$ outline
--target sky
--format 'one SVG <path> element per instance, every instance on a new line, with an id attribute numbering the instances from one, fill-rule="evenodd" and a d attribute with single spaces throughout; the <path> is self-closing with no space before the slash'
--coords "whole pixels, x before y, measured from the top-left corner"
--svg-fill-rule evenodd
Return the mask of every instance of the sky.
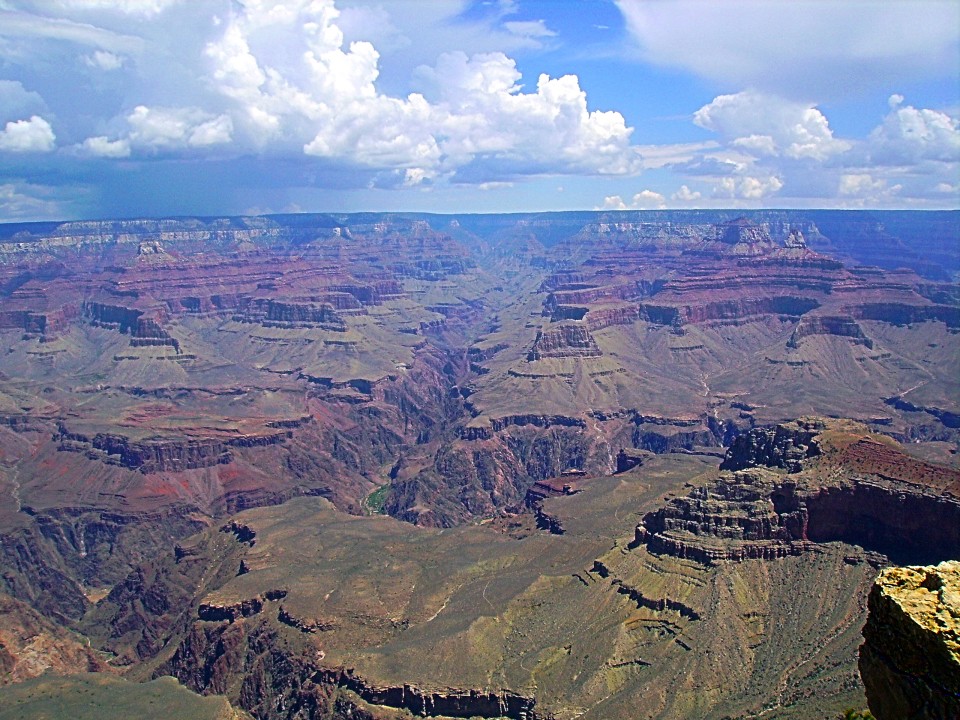
<path id="1" fill-rule="evenodd" d="M 305 212 L 417 211 L 445 213 L 667 208 L 878 208 L 954 209 L 960 207 L 960 1 L 939 0 L 0 0 L 0 221 Z"/>

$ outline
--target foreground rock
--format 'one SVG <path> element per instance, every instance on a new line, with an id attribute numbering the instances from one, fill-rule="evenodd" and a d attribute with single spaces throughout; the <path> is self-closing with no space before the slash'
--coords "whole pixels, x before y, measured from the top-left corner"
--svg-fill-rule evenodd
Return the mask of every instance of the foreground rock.
<path id="1" fill-rule="evenodd" d="M 865 642 L 860 651 L 859 667 L 872 713 L 880 720 L 946 719 L 960 717 L 960 561 L 947 561 L 936 566 L 893 568 L 885 569 L 877 579 L 869 596 L 869 617 L 863 631 Z"/>

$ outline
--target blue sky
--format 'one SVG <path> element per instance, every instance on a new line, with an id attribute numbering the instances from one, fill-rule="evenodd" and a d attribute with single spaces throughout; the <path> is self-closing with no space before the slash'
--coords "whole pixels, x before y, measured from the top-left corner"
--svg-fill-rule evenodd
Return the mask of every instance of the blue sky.
<path id="1" fill-rule="evenodd" d="M 951 0 L 749 0 L 0 0 L 0 221 L 163 215 L 382 210 L 493 212 L 607 208 L 770 207 L 957 208 L 960 202 L 960 4 Z"/>

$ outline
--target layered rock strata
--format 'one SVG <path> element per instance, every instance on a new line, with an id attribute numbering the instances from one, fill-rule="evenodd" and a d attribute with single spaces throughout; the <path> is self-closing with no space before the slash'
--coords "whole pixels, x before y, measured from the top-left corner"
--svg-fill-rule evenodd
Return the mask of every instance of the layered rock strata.
<path id="1" fill-rule="evenodd" d="M 779 557 L 817 551 L 818 542 L 843 541 L 900 561 L 935 560 L 960 556 L 960 499 L 955 495 L 960 471 L 919 461 L 898 450 L 890 441 L 878 441 L 856 426 L 832 421 L 802 420 L 792 424 L 751 431 L 734 442 L 720 467 L 725 471 L 709 483 L 694 488 L 685 496 L 670 499 L 663 507 L 646 515 L 636 529 L 633 546 L 645 545 L 649 550 L 710 564 L 720 561 Z"/>

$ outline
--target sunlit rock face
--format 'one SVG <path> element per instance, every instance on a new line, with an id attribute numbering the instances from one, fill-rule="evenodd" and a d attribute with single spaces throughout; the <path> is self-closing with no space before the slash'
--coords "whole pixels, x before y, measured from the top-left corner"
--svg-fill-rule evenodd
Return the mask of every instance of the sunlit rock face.
<path id="1" fill-rule="evenodd" d="M 871 711 L 878 720 L 948 719 L 960 717 L 960 561 L 947 561 L 935 566 L 895 567 L 884 570 L 876 580 L 869 597 L 869 616 L 863 631 L 865 641 L 860 650 L 859 666 Z"/>

